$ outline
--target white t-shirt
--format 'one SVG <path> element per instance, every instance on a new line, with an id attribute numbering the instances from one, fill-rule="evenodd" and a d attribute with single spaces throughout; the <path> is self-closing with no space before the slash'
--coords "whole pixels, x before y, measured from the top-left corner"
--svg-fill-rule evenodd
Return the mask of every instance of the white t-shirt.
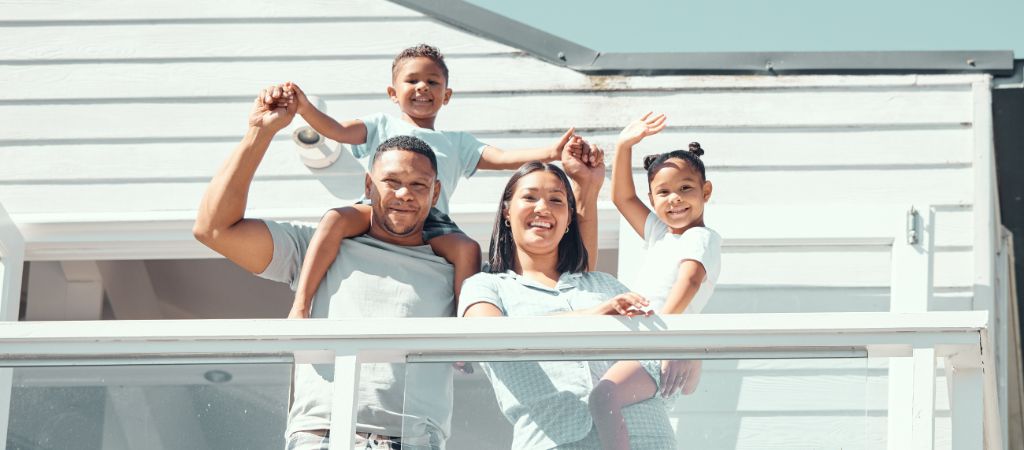
<path id="1" fill-rule="evenodd" d="M 693 299 L 685 309 L 683 313 L 698 313 L 703 310 L 712 294 L 720 273 L 721 259 L 721 236 L 710 228 L 704 227 L 693 227 L 678 235 L 672 234 L 668 226 L 652 212 L 645 221 L 644 234 L 646 253 L 635 290 L 648 300 L 652 309 L 656 312 L 661 313 L 667 297 L 678 278 L 679 265 L 684 261 L 691 260 L 701 263 L 705 269 L 706 275 Z"/>
<path id="2" fill-rule="evenodd" d="M 397 246 L 365 235 L 343 240 L 338 258 L 332 263 L 316 291 L 311 304 L 310 318 L 450 317 L 454 315 L 452 266 L 432 252 L 429 246 Z M 368 363 L 361 366 L 356 415 L 356 431 L 402 437 L 406 444 L 435 444 L 442 448 L 450 431 L 453 391 L 453 373 L 450 363 L 403 364 Z M 295 364 L 294 397 L 290 410 L 286 436 L 298 431 L 329 429 L 333 395 L 334 367 L 330 364 Z M 265 221 L 274 242 L 273 259 L 260 277 L 289 284 L 293 290 L 297 285 L 302 264 L 315 228 L 300 224 Z"/>

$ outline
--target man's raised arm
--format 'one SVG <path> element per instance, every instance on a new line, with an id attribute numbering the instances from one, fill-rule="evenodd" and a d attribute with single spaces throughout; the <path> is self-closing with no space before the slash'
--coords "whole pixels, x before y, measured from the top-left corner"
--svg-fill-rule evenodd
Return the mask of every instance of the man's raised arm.
<path id="1" fill-rule="evenodd" d="M 244 137 L 211 181 L 204 194 L 192 232 L 197 240 L 250 272 L 257 273 L 263 272 L 271 261 L 274 248 L 270 232 L 261 220 L 244 218 L 249 189 L 256 170 L 267 150 L 274 135 L 290 123 L 295 113 L 296 105 L 278 86 L 262 90 L 249 116 L 249 127 Z"/>

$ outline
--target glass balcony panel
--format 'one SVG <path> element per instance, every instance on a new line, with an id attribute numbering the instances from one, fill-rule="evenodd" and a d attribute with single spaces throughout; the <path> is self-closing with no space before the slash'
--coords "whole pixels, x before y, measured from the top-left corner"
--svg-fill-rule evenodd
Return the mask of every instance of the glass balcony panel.
<path id="1" fill-rule="evenodd" d="M 810 358 L 806 359 L 716 359 L 699 362 L 699 378 L 689 394 L 649 400 L 649 393 L 633 392 L 639 403 L 622 409 L 633 448 L 671 443 L 670 448 L 737 449 L 791 448 L 864 449 L 885 448 L 888 377 L 888 358 Z M 594 436 L 594 415 L 611 413 L 586 403 L 587 395 L 613 361 L 519 361 L 494 363 L 466 362 L 467 371 L 455 371 L 453 415 L 447 450 L 513 448 L 514 427 L 502 410 L 515 417 L 524 405 L 539 417 L 535 422 L 545 435 L 586 436 L 584 448 L 600 448 L 599 436 Z M 415 439 L 422 429 L 407 421 L 402 439 Z M 643 440 L 657 435 L 667 426 L 668 439 Z M 661 362 L 634 365 L 655 370 Z M 647 388 L 653 387 L 653 378 L 643 371 Z M 615 386 L 611 393 L 628 392 L 625 386 Z M 438 363 L 408 363 L 409 371 L 421 365 Z M 413 404 L 407 388 L 406 406 Z M 523 413 L 518 420 L 525 420 L 531 413 Z M 582 425 L 586 430 L 568 431 Z M 524 440 L 529 430 L 522 429 Z"/>
<path id="2" fill-rule="evenodd" d="M 13 369 L 13 376 L 6 448 L 23 450 L 74 449 L 78 450 L 169 449 L 283 449 L 291 373 L 291 364 L 274 363 L 270 364 L 218 364 L 127 366 L 21 367 Z"/>

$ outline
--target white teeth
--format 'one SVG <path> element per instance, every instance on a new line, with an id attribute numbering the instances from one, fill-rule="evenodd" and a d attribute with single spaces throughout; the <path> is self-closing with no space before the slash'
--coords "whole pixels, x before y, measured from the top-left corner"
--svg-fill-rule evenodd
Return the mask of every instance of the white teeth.
<path id="1" fill-rule="evenodd" d="M 547 229 L 549 229 L 553 227 L 553 225 L 549 223 L 543 222 L 531 222 L 528 224 L 532 227 L 539 227 Z"/>

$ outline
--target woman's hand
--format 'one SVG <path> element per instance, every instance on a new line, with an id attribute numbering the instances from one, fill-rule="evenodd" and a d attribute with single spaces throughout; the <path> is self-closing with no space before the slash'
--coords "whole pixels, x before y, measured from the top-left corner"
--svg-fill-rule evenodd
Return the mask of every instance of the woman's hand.
<path id="1" fill-rule="evenodd" d="M 595 308 L 594 313 L 601 315 L 645 316 L 650 316 L 653 312 L 645 308 L 650 304 L 645 298 L 638 294 L 633 292 L 627 292 L 611 298 Z"/>
<path id="2" fill-rule="evenodd" d="M 623 129 L 620 133 L 617 144 L 619 146 L 627 146 L 631 147 L 642 140 L 646 137 L 657 133 L 663 130 L 666 126 L 666 116 L 662 114 L 652 117 L 653 112 L 648 112 L 639 119 L 632 122 Z"/>

